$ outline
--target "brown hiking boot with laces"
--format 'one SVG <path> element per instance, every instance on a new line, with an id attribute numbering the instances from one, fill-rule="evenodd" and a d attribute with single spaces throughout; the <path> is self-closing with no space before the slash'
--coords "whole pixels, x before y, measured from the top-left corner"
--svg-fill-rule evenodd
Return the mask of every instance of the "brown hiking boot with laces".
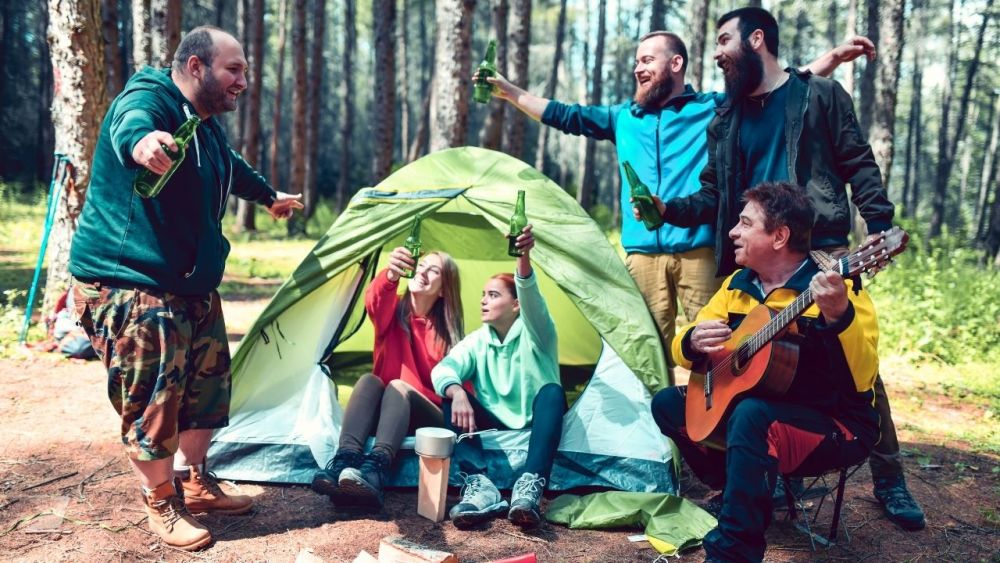
<path id="1" fill-rule="evenodd" d="M 207 545 L 213 540 L 209 531 L 191 515 L 177 492 L 174 481 L 167 481 L 144 495 L 144 502 L 150 529 L 161 538 L 163 542 L 170 546 L 184 550 L 191 551 L 197 550 Z"/>
<path id="2" fill-rule="evenodd" d="M 191 464 L 189 478 L 182 480 L 185 506 L 193 513 L 208 512 L 233 515 L 247 513 L 252 507 L 253 501 L 249 496 L 229 494 L 223 491 L 215 477 L 209 473 L 202 472 L 200 464 Z"/>

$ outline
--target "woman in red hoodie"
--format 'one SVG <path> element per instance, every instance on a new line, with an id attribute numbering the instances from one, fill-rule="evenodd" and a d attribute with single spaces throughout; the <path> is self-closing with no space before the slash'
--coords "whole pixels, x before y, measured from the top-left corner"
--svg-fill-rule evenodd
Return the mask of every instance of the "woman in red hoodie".
<path id="1" fill-rule="evenodd" d="M 375 329 L 372 373 L 361 377 L 355 386 L 344 415 L 337 454 L 313 479 L 312 488 L 338 504 L 380 510 L 384 501 L 383 490 L 389 468 L 404 437 L 414 429 L 423 426 L 444 426 L 440 397 L 435 393 L 430 376 L 432 369 L 464 335 L 459 273 L 457 266 L 450 256 L 442 252 L 427 253 L 418 263 L 406 248 L 398 247 L 391 252 L 387 268 L 379 272 L 367 289 L 365 307 Z M 399 282 L 404 273 L 414 268 L 415 274 L 401 297 L 398 293 Z M 370 453 L 364 454 L 365 442 L 374 429 L 375 443 Z"/>

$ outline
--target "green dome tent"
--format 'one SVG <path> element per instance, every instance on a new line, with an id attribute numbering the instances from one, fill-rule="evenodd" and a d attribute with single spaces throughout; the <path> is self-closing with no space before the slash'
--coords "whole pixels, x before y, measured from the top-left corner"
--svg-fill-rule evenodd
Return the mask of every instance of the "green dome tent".
<path id="1" fill-rule="evenodd" d="M 485 280 L 495 273 L 514 270 L 514 260 L 506 255 L 505 235 L 518 188 L 526 190 L 527 214 L 537 240 L 531 259 L 558 331 L 561 366 L 597 366 L 587 386 L 565 416 L 563 436 L 549 486 L 556 491 L 586 485 L 650 492 L 674 492 L 676 485 L 670 446 L 651 419 L 648 390 L 666 386 L 667 372 L 662 347 L 645 304 L 621 260 L 597 225 L 562 188 L 528 165 L 503 153 L 465 146 L 432 154 L 397 171 L 374 188 L 362 189 L 271 300 L 242 341 L 234 356 L 230 426 L 216 431 L 209 455 L 212 469 L 219 477 L 240 480 L 307 483 L 335 452 L 343 412 L 336 399 L 338 367 L 359 356 L 370 358 L 373 331 L 364 316 L 363 291 L 391 249 L 402 244 L 415 213 L 423 213 L 422 236 L 424 251 L 444 250 L 459 263 L 467 332 L 480 325 L 477 306 Z M 503 431 L 484 437 L 485 448 L 493 454 L 491 473 L 500 487 L 509 487 L 526 454 L 529 432 Z M 391 483 L 408 487 L 416 483 L 416 461 L 410 450 L 397 464 Z M 412 438 L 406 438 L 402 450 L 412 449 Z"/>

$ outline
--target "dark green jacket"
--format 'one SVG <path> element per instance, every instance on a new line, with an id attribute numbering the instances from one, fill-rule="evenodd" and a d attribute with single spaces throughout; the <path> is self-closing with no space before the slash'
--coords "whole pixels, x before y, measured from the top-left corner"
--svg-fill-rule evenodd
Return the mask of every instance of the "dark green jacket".
<path id="1" fill-rule="evenodd" d="M 890 229 L 895 207 L 889 200 L 870 146 L 861 132 L 850 97 L 836 81 L 791 69 L 786 111 L 785 136 L 790 183 L 804 186 L 816 212 L 816 220 L 812 233 L 812 248 L 847 245 L 852 220 L 849 202 L 853 200 L 866 222 L 869 233 Z M 739 142 L 741 117 L 740 105 L 728 99 L 716 109 L 717 115 L 707 129 L 708 162 L 701 174 L 701 189 L 690 196 L 666 202 L 665 220 L 679 226 L 690 227 L 705 223 L 714 223 L 716 227 L 716 261 L 719 275 L 728 275 L 737 269 L 734 258 L 734 245 L 727 232 L 737 223 L 742 206 L 740 199 L 745 181 Z M 845 183 L 851 183 L 851 194 L 847 192 Z"/>
<path id="2" fill-rule="evenodd" d="M 113 101 L 104 119 L 95 151 L 86 199 L 70 253 L 70 270 L 73 276 L 83 281 L 149 288 L 182 295 L 204 294 L 216 289 L 221 281 L 230 246 L 222 232 L 221 223 L 229 193 L 270 206 L 276 193 L 228 144 L 223 130 L 214 116 L 201 123 L 182 163 L 160 193 L 155 198 L 143 199 L 133 191 L 133 181 L 140 168 L 131 158 L 133 146 L 148 133 L 155 130 L 174 132 L 195 109 L 170 79 L 169 69 L 161 70 L 146 67 L 131 78 L 120 95 Z"/>

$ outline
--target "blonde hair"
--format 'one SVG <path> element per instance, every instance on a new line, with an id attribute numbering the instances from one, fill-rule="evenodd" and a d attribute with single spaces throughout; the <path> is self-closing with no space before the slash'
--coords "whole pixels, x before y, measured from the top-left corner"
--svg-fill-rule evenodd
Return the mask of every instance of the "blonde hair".
<path id="1" fill-rule="evenodd" d="M 442 294 L 435 302 L 428 315 L 432 322 L 437 339 L 443 346 L 446 353 L 464 337 L 464 322 L 458 266 L 451 256 L 441 251 L 427 253 L 438 256 L 441 260 Z M 410 321 L 412 314 L 412 304 L 408 287 L 397 305 L 396 318 L 407 335 L 410 338 Z"/>

